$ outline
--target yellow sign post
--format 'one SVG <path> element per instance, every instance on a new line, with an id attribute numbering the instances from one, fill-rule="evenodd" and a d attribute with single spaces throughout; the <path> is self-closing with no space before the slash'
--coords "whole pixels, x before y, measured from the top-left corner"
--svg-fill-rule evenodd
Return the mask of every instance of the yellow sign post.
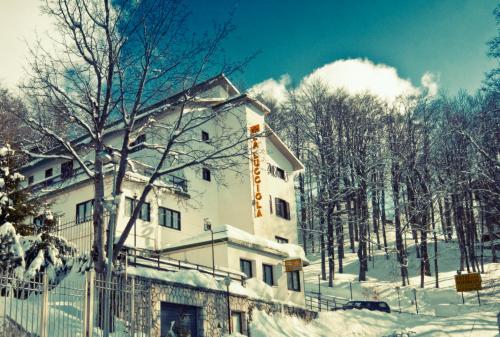
<path id="1" fill-rule="evenodd" d="M 465 274 L 455 275 L 455 280 L 456 288 L 457 292 L 464 292 L 481 290 L 482 289 L 481 284 L 481 275 L 478 273 L 468 273 L 470 274 Z"/>
<path id="2" fill-rule="evenodd" d="M 462 293 L 462 300 L 464 304 L 465 302 L 463 292 L 477 291 L 478 304 L 481 305 L 479 293 L 478 291 L 482 289 L 481 280 L 482 282 L 480 273 L 469 273 L 467 274 L 461 274 L 455 275 L 455 279 L 456 291 Z"/>
<path id="3" fill-rule="evenodd" d="M 300 259 L 293 259 L 289 260 L 285 260 L 285 270 L 286 272 L 301 271 L 302 269 L 302 260 Z"/>

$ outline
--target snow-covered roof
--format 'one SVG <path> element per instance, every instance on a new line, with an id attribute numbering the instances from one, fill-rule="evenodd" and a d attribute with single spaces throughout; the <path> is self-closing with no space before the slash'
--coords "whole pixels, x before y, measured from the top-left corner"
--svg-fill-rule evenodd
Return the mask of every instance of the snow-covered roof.
<path id="1" fill-rule="evenodd" d="M 274 144 L 281 153 L 285 155 L 292 165 L 294 171 L 299 171 L 304 170 L 304 166 L 302 162 L 298 159 L 288 147 L 278 136 L 271 127 L 267 124 L 265 124 L 266 132 L 270 141 Z"/>
<path id="2" fill-rule="evenodd" d="M 229 242 L 241 246 L 255 250 L 267 252 L 284 258 L 299 258 L 303 260 L 305 265 L 309 265 L 309 262 L 305 255 L 303 248 L 298 245 L 280 243 L 254 235 L 233 226 L 225 224 L 225 225 L 217 226 L 213 228 L 214 238 L 214 242 Z M 164 252 L 172 252 L 178 250 L 211 244 L 211 233 L 207 231 L 187 239 L 168 245 L 160 251 Z"/>

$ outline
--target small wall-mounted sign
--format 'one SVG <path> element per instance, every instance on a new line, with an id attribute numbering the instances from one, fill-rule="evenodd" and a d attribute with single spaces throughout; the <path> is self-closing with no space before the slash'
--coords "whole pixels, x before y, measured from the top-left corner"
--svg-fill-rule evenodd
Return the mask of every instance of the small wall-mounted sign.
<path id="1" fill-rule="evenodd" d="M 285 260 L 285 270 L 286 272 L 301 271 L 302 269 L 303 264 L 301 259 L 292 259 L 288 260 Z"/>

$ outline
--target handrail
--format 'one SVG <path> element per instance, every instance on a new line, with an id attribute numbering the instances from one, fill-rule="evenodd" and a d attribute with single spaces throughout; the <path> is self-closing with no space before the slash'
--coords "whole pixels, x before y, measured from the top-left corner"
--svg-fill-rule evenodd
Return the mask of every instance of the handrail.
<path id="1" fill-rule="evenodd" d="M 183 261 L 165 257 L 162 257 L 159 253 L 152 251 L 144 251 L 132 248 L 126 248 L 124 251 L 126 262 L 129 265 L 139 267 L 150 268 L 161 271 L 174 272 L 181 270 L 195 270 L 202 273 L 219 277 L 229 277 L 234 281 L 240 282 L 244 286 L 246 280 L 243 275 L 229 271 L 226 271 L 215 268 L 215 273 L 211 267 Z M 141 255 L 145 253 L 151 255 L 150 257 Z M 132 254 L 128 253 L 132 251 Z"/>
<path id="2" fill-rule="evenodd" d="M 30 188 L 32 192 L 36 192 L 44 188 L 76 178 L 80 175 L 85 173 L 82 167 L 77 167 L 79 168 L 74 169 L 71 175 L 64 177 L 62 173 L 61 174 L 49 177 L 39 182 L 29 185 L 24 188 Z M 170 184 L 186 193 L 188 192 L 188 180 L 171 174 L 167 174 L 159 178 L 165 183 Z M 146 167 L 140 170 L 147 175 L 152 175 L 152 170 Z"/>

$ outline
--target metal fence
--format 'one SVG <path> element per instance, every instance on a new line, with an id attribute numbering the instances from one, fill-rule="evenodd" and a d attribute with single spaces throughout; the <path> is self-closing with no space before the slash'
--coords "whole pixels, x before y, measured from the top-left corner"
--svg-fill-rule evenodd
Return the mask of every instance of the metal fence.
<path id="1" fill-rule="evenodd" d="M 160 271 L 175 272 L 182 270 L 195 270 L 203 274 L 212 276 L 221 279 L 228 277 L 232 280 L 240 283 L 245 286 L 246 279 L 245 274 L 213 267 L 206 266 L 170 258 L 162 255 L 158 251 L 142 250 L 131 248 L 126 248 L 120 255 L 121 268 L 125 270 L 129 266 L 153 269 Z"/>
<path id="2" fill-rule="evenodd" d="M 342 306 L 350 300 L 347 299 L 331 296 L 315 292 L 306 292 L 305 297 L 305 305 L 307 309 L 318 312 L 325 311 L 332 311 L 342 309 Z"/>
<path id="3" fill-rule="evenodd" d="M 109 320 L 110 336 L 131 337 L 146 337 L 151 335 L 152 327 L 152 312 L 150 287 L 146 284 L 129 277 L 115 276 L 110 286 L 100 277 L 96 277 L 94 272 L 88 272 L 84 275 L 71 274 L 57 286 L 51 284 L 47 274 L 42 274 L 31 280 L 21 280 L 13 275 L 0 275 L 0 336 L 15 337 L 63 337 L 67 336 L 84 337 L 99 337 L 103 335 L 104 319 L 105 315 L 104 306 L 104 297 L 108 290 L 111 300 Z"/>
<path id="4" fill-rule="evenodd" d="M 61 218 L 56 220 L 54 227 L 50 229 L 50 234 L 58 236 L 63 238 L 77 248 L 79 252 L 84 252 L 86 253 L 91 252 L 94 238 L 94 233 L 93 220 L 89 219 L 84 221 L 77 221 L 73 220 L 67 221 Z M 142 246 L 149 246 L 157 250 L 157 239 L 155 235 L 146 235 L 136 232 L 135 227 L 128 237 L 128 241 L 139 244 Z M 109 220 L 109 215 L 104 215 L 103 220 L 106 228 Z M 115 237 L 119 237 L 122 232 L 118 229 Z M 104 240 L 106 240 L 106 231 L 104 235 Z"/>

